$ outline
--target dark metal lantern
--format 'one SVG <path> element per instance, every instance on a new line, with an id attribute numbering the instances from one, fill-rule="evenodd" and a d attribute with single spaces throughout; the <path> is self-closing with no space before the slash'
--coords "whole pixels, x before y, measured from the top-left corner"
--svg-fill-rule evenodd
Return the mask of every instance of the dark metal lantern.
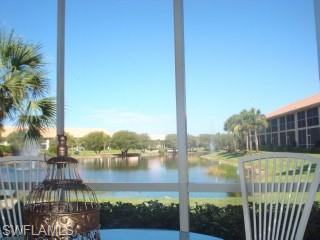
<path id="1" fill-rule="evenodd" d="M 94 192 L 90 187 L 83 183 L 78 173 L 77 168 L 78 161 L 74 158 L 68 157 L 66 141 L 68 139 L 62 135 L 58 135 L 57 157 L 53 157 L 47 161 L 47 175 L 44 181 L 31 191 L 28 197 L 24 210 L 24 224 L 32 226 L 32 234 L 28 234 L 34 239 L 40 238 L 43 239 L 68 239 L 99 239 L 100 217 L 100 209 L 98 201 Z"/>

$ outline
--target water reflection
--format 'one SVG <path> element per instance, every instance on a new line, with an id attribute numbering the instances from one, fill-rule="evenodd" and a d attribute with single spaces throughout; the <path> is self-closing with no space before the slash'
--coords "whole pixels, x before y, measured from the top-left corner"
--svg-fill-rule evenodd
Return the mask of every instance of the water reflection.
<path id="1" fill-rule="evenodd" d="M 145 157 L 135 156 L 124 158 L 112 156 L 112 155 L 99 158 L 89 159 L 79 159 L 79 166 L 83 169 L 94 170 L 98 171 L 111 170 L 116 170 L 120 171 L 121 170 L 125 171 L 154 169 L 155 167 L 162 168 L 173 169 L 177 169 L 177 165 L 176 158 L 170 154 L 165 156 L 155 156 Z"/>
<path id="2" fill-rule="evenodd" d="M 106 155 L 100 158 L 82 159 L 79 160 L 79 165 L 87 169 L 97 170 L 97 171 L 106 169 L 117 170 L 131 170 L 148 169 L 152 168 L 156 165 L 163 168 L 170 169 L 177 169 L 178 165 L 177 164 L 177 154 L 167 154 L 162 156 L 132 156 L 125 158 L 120 157 L 112 155 Z M 219 163 L 208 162 L 200 158 L 203 154 L 197 153 L 193 153 L 188 155 L 189 162 L 189 166 L 213 166 Z"/>
<path id="3" fill-rule="evenodd" d="M 178 182 L 177 159 L 177 154 L 168 154 L 161 156 L 132 156 L 125 158 L 110 155 L 99 158 L 89 159 L 79 159 L 79 167 L 81 174 L 84 179 L 93 180 L 98 179 L 99 181 L 112 182 Z M 201 158 L 201 153 L 194 153 L 188 155 L 189 165 L 189 178 L 191 182 L 233 182 L 238 179 L 237 168 L 217 162 L 209 161 L 205 159 Z M 214 171 L 217 167 L 219 171 Z"/>

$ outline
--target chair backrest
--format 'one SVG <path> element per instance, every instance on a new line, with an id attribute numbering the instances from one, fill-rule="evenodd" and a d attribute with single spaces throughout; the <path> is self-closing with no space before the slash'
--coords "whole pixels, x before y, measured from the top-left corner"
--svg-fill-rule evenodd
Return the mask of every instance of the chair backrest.
<path id="1" fill-rule="evenodd" d="M 4 225 L 9 225 L 15 228 L 19 227 L 21 229 L 23 222 L 23 205 L 29 192 L 41 181 L 44 179 L 46 172 L 46 165 L 43 157 L 24 157 L 8 157 L 0 158 L 0 226 L 2 230 Z M 0 231 L 0 238 L 4 238 L 2 231 Z M 15 232 L 19 234 L 19 231 Z"/>
<path id="2" fill-rule="evenodd" d="M 249 240 L 289 240 L 302 240 L 319 183 L 320 179 L 320 160 L 304 154 L 294 153 L 262 153 L 245 157 L 240 159 L 239 170 L 245 225 L 246 239 Z"/>

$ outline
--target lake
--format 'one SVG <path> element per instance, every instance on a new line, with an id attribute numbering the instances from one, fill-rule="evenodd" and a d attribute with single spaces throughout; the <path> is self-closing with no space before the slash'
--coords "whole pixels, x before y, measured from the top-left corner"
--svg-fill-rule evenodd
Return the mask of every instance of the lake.
<path id="1" fill-rule="evenodd" d="M 138 157 L 130 157 L 126 159 L 113 156 L 108 156 L 100 158 L 83 159 L 79 159 L 79 169 L 80 175 L 84 180 L 104 182 L 141 183 L 145 182 L 150 183 L 170 183 L 178 181 L 177 161 L 177 157 L 172 154 L 162 156 Z M 190 182 L 200 183 L 231 183 L 238 182 L 238 178 L 234 178 L 208 175 L 208 167 L 216 165 L 219 163 L 201 164 L 201 163 L 189 166 L 189 176 Z M 105 192 L 97 194 L 100 197 L 177 197 L 179 193 L 169 192 Z M 191 193 L 190 197 L 209 197 L 222 198 L 228 196 L 228 193 Z M 190 154 L 189 157 L 197 158 L 201 156 L 195 154 Z M 235 167 L 233 171 L 237 171 Z"/>

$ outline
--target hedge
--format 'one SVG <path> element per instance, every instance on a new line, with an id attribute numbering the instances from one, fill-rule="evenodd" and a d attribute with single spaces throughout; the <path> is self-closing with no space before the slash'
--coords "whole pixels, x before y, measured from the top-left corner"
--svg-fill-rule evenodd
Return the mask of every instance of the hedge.
<path id="1" fill-rule="evenodd" d="M 137 204 L 118 202 L 114 203 L 106 202 L 101 203 L 100 219 L 102 229 L 119 228 L 149 228 L 179 230 L 179 204 L 175 203 L 168 204 L 164 204 L 157 201 L 147 201 Z M 193 232 L 216 236 L 228 240 L 245 240 L 243 213 L 242 206 L 228 205 L 224 207 L 220 207 L 210 204 L 203 204 L 199 205 L 194 205 L 190 210 L 190 230 Z M 304 240 L 316 240 L 320 239 L 320 202 L 315 202 L 312 209 L 305 234 Z M 13 211 L 10 211 L 11 218 L 12 217 Z M 3 225 L 0 218 L 0 226 Z M 18 212 L 16 208 L 16 213 Z"/>
<path id="2" fill-rule="evenodd" d="M 8 154 L 12 153 L 12 151 L 13 151 L 11 146 L 0 145 L 0 157 L 2 157 Z"/>
<path id="3" fill-rule="evenodd" d="M 101 203 L 101 228 L 153 228 L 179 230 L 179 205 L 175 203 L 168 204 L 166 205 L 157 201 L 148 201 L 139 204 L 125 203 L 121 202 L 113 203 L 107 202 Z M 203 204 L 201 205 L 196 205 L 190 209 L 190 230 L 193 232 L 211 235 L 222 238 L 226 240 L 245 240 L 243 213 L 242 206 L 235 206 L 229 205 L 221 208 L 211 204 Z M 316 202 L 313 207 L 309 220 L 305 235 L 305 240 L 311 240 L 320 239 L 320 203 Z"/>
<path id="4" fill-rule="evenodd" d="M 306 153 L 320 153 L 320 146 L 318 145 L 311 148 L 300 147 L 296 146 L 282 146 L 266 145 L 262 145 L 261 147 L 260 145 L 260 150 L 264 151 L 273 152 L 289 152 Z"/>

